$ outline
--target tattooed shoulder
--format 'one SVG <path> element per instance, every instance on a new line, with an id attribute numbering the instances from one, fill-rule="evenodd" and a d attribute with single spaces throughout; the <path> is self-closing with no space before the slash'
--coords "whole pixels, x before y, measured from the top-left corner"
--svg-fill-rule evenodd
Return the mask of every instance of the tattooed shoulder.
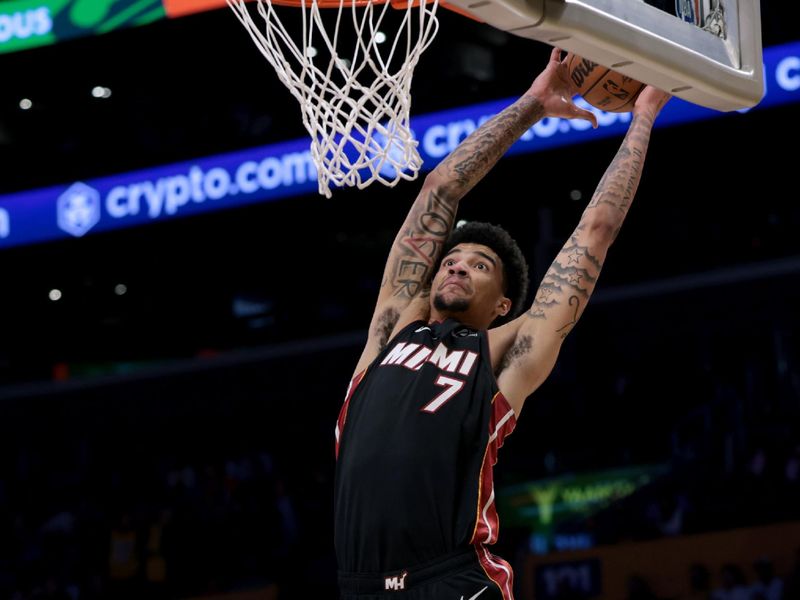
<path id="1" fill-rule="evenodd" d="M 530 335 L 522 335 L 517 338 L 514 343 L 505 354 L 501 362 L 498 372 L 499 373 L 511 366 L 525 355 L 529 353 L 533 345 L 533 337 Z"/>

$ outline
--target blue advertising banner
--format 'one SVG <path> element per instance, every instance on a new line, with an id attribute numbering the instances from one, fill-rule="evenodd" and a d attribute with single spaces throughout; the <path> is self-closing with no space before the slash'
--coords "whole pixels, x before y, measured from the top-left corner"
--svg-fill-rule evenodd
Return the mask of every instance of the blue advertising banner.
<path id="1" fill-rule="evenodd" d="M 139 225 L 161 220 L 317 192 L 316 170 L 311 157 L 308 139 L 304 138 L 262 147 L 90 180 L 0 196 L 0 248 L 36 243 Z M 423 170 L 431 169 L 477 127 L 510 104 L 515 99 L 504 99 L 415 117 L 411 121 L 423 162 Z M 631 113 L 607 113 L 591 108 L 598 116 L 599 127 L 595 131 L 587 121 L 546 118 L 535 125 L 509 150 L 509 154 L 529 153 L 606 137 L 623 135 L 631 118 Z M 800 100 L 800 41 L 764 50 L 766 95 L 753 111 Z M 657 123 L 659 127 L 729 115 L 674 98 L 665 108 Z"/>

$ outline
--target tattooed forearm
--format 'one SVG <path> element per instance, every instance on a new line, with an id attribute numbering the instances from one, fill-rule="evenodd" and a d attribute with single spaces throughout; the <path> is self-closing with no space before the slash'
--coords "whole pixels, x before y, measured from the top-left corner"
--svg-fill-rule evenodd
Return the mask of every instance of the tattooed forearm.
<path id="1" fill-rule="evenodd" d="M 523 133 L 544 116 L 544 107 L 535 97 L 523 96 L 513 104 L 485 123 L 460 144 L 436 169 L 437 174 L 443 177 L 445 181 L 444 185 L 450 194 L 461 196 L 471 188 L 487 173 L 514 142 L 518 140 Z"/>
<path id="2" fill-rule="evenodd" d="M 593 211 L 606 209 L 604 216 L 615 231 L 619 228 L 629 209 L 639 184 L 645 155 L 649 142 L 652 120 L 648 116 L 636 115 L 618 152 L 602 178 L 584 215 L 594 217 Z"/>
<path id="3" fill-rule="evenodd" d="M 501 372 L 530 352 L 533 345 L 533 338 L 529 335 L 524 335 L 517 338 L 512 346 L 508 349 L 501 362 L 498 372 Z"/>
<path id="4" fill-rule="evenodd" d="M 629 148 L 622 146 L 597 188 L 591 202 L 587 208 L 594 208 L 604 205 L 614 209 L 615 215 L 620 221 L 625 217 L 632 201 L 640 178 L 643 161 L 643 153 L 638 147 Z"/>

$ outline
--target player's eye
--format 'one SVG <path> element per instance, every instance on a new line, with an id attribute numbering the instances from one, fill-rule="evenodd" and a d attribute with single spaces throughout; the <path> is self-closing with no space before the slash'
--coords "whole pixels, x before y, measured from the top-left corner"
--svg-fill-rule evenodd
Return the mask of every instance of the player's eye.
<path id="1" fill-rule="evenodd" d="M 484 263 L 477 263 L 476 268 L 480 270 L 487 270 L 488 268 L 488 266 Z"/>

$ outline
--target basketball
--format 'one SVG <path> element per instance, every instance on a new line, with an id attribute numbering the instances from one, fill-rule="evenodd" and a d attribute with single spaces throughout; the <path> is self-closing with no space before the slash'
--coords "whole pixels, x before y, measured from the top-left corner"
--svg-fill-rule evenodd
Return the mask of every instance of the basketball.
<path id="1" fill-rule="evenodd" d="M 590 105 L 607 112 L 627 112 L 631 111 L 638 96 L 645 85 L 638 81 L 592 61 L 570 52 L 565 59 L 569 75 L 577 88 L 579 93 Z"/>

